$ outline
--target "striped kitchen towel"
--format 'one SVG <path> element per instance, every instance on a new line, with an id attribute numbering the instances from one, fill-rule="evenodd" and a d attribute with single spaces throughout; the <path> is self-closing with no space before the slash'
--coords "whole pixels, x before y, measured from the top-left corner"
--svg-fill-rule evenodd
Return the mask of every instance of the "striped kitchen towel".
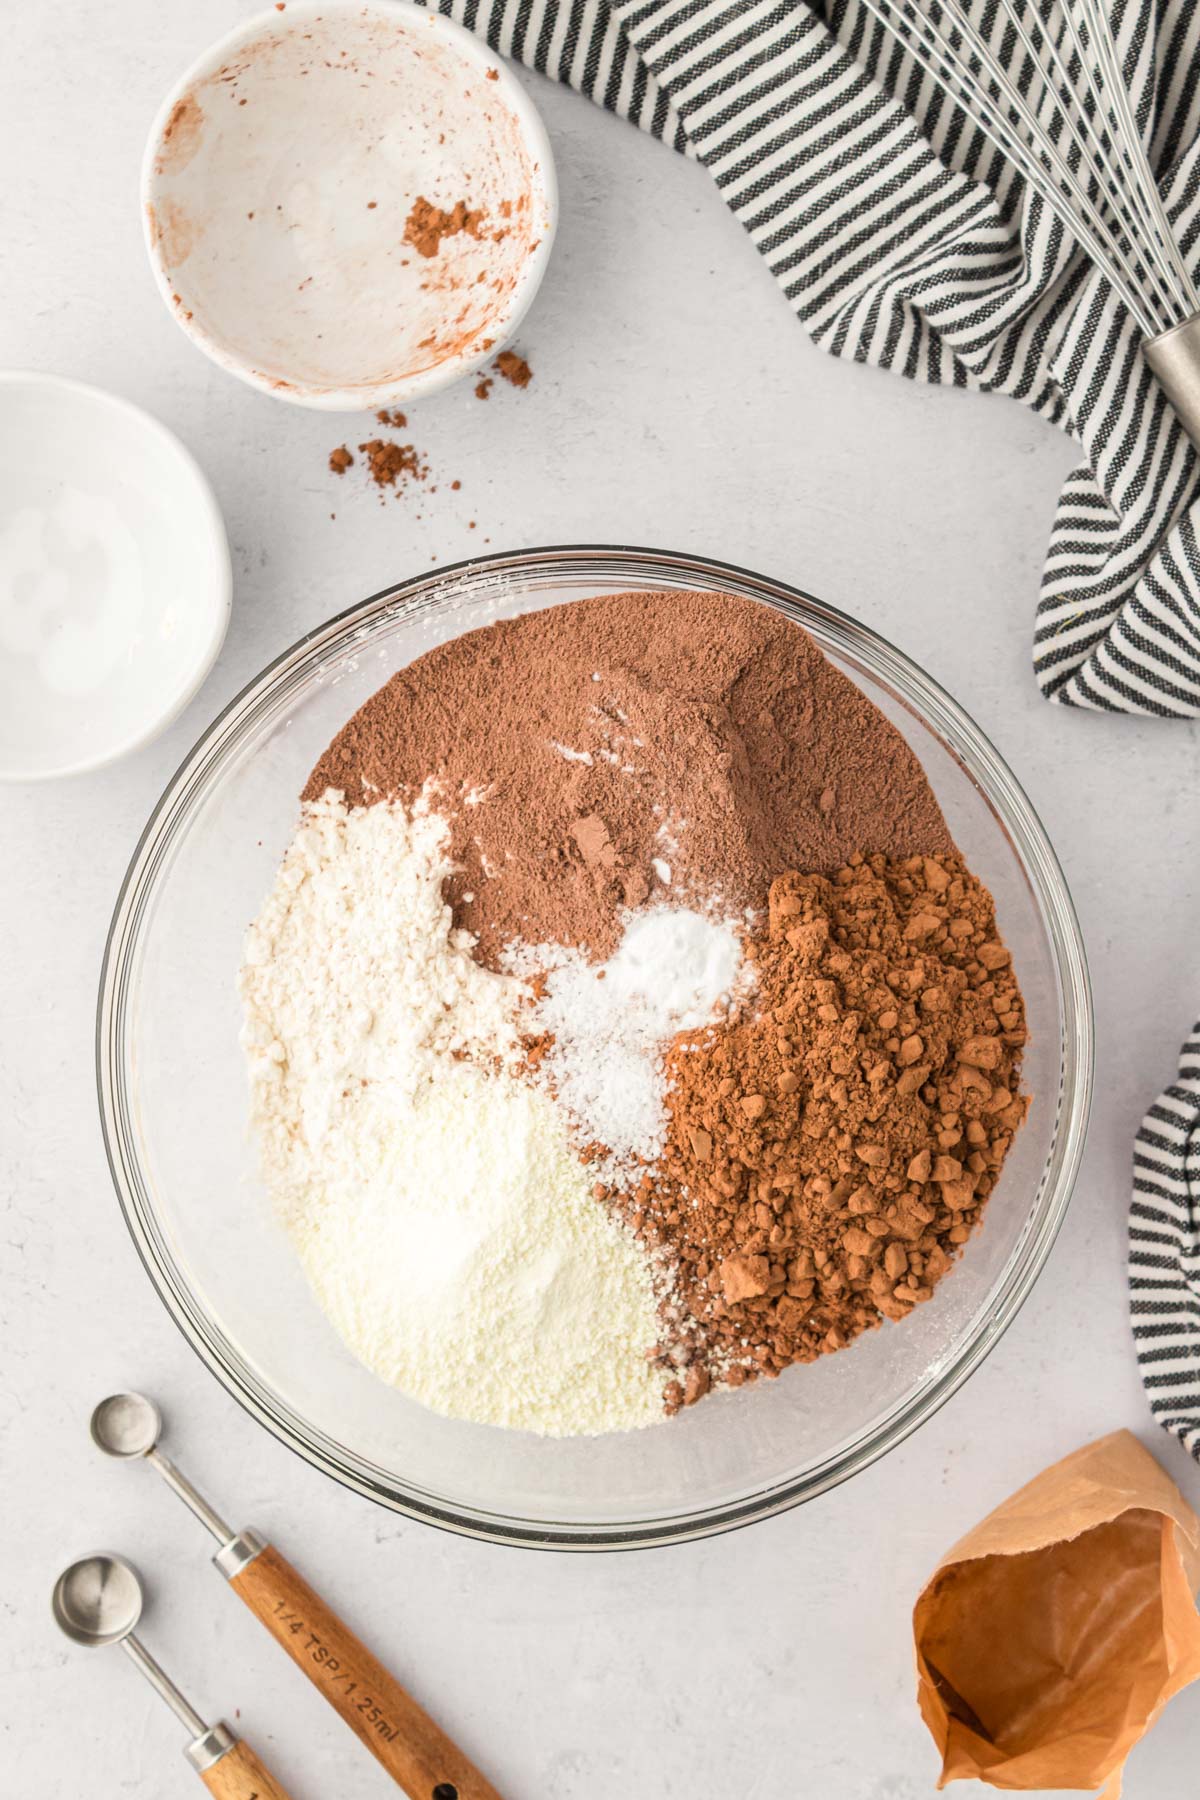
<path id="1" fill-rule="evenodd" d="M 1137 1137 L 1134 1164 L 1134 1190 L 1129 1229 L 1129 1274 L 1133 1331 L 1143 1381 L 1155 1416 L 1200 1461 L 1200 1026 L 1198 1022 L 1182 1051 L 1177 1078 L 1150 1108 Z"/>
<path id="2" fill-rule="evenodd" d="M 496 51 L 569 84 L 707 167 L 814 341 L 829 351 L 922 380 L 1009 393 L 1072 436 L 1083 458 L 1062 489 L 1046 558 L 1033 647 L 1036 676 L 1045 695 L 1058 704 L 1179 717 L 1200 714 L 1200 545 L 1197 540 L 1198 459 L 1141 359 L 1139 330 L 1113 291 L 955 104 L 944 97 L 856 0 L 435 0 L 440 9 L 481 34 Z M 1200 229 L 1200 15 L 1194 0 L 1113 0 L 1111 16 L 1136 114 L 1181 246 L 1192 255 Z M 1004 20 L 994 0 L 972 0 L 975 20 L 1001 48 Z M 1014 80 L 1025 93 L 1029 78 L 1013 62 Z"/>

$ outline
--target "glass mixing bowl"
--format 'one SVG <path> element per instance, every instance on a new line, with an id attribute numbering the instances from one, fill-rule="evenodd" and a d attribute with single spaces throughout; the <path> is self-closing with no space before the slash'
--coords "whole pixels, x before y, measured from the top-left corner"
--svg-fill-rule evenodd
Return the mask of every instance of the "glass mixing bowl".
<path id="1" fill-rule="evenodd" d="M 877 635 L 796 589 L 727 565 L 652 550 L 570 547 L 497 555 L 403 583 L 349 610 L 280 655 L 211 725 L 167 788 L 138 845 L 116 906 L 102 973 L 96 1053 L 103 1127 L 117 1195 L 141 1256 L 170 1313 L 208 1366 L 263 1425 L 336 1479 L 398 1511 L 473 1535 L 534 1546 L 601 1550 L 676 1541 L 739 1525 L 810 1498 L 868 1465 L 930 1416 L 978 1366 L 1014 1317 L 1046 1258 L 1067 1206 L 1083 1143 L 1092 1077 L 1092 1020 L 1083 946 L 1064 880 L 1042 827 L 1013 776 L 971 720 L 927 675 Z M 250 1139 L 235 980 L 244 930 L 263 900 L 296 824 L 298 794 L 316 758 L 343 721 L 394 671 L 437 643 L 500 618 L 580 597 L 633 589 L 726 591 L 765 602 L 799 623 L 895 724 L 921 758 L 959 847 L 992 892 L 1028 1005 L 1030 1038 L 1024 1078 L 1034 1101 L 979 1230 L 952 1272 L 909 1320 L 867 1334 L 847 1350 L 736 1393 L 718 1394 L 662 1426 L 594 1439 L 553 1440 L 443 1419 L 385 1385 L 353 1359 L 319 1309 L 259 1183 Z"/>

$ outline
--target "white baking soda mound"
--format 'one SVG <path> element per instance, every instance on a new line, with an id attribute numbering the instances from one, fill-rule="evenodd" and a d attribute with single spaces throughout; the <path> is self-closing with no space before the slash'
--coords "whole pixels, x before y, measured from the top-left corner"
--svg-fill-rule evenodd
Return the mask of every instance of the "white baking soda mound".
<path id="1" fill-rule="evenodd" d="M 567 1113 L 579 1142 L 605 1144 L 609 1154 L 593 1162 L 594 1173 L 608 1185 L 629 1186 L 657 1159 L 666 1145 L 667 1123 L 663 1049 L 676 1034 L 701 1028 L 723 1012 L 741 979 L 742 945 L 734 925 L 692 909 L 658 904 L 630 916 L 615 952 L 599 968 L 577 950 L 551 945 L 512 947 L 506 962 L 520 974 L 542 973 L 545 991 L 531 1013 L 534 1031 L 553 1037 L 537 1073 Z"/>

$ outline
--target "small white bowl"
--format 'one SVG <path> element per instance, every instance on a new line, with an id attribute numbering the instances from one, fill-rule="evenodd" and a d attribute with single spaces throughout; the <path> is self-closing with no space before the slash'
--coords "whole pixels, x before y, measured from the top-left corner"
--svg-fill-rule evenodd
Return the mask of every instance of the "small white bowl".
<path id="1" fill-rule="evenodd" d="M 165 427 L 126 400 L 73 381 L 26 372 L 0 372 L 0 780 L 32 780 L 78 773 L 102 766 L 144 745 L 173 720 L 195 693 L 214 662 L 225 634 L 230 610 L 231 569 L 223 523 L 211 489 L 193 458 Z"/>
<path id="2" fill-rule="evenodd" d="M 389 407 L 441 389 L 487 361 L 511 338 L 537 290 L 549 256 L 557 211 L 553 163 L 544 127 L 517 81 L 481 41 L 440 15 L 410 4 L 323 0 L 258 14 L 207 51 L 168 95 L 150 133 L 142 175 L 146 242 L 159 288 L 183 330 L 220 366 L 261 390 L 303 405 L 346 412 Z M 425 253 L 411 241 L 409 219 L 419 199 L 449 215 L 461 201 L 474 219 Z"/>

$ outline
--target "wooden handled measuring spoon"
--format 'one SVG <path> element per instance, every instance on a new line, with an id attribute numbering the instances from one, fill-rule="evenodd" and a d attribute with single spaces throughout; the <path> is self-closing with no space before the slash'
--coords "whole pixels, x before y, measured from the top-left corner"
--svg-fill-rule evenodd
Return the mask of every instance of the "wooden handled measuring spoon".
<path id="1" fill-rule="evenodd" d="M 92 1439 L 103 1452 L 123 1460 L 141 1459 L 150 1463 L 219 1542 L 213 1560 L 235 1591 L 412 1800 L 501 1800 L 495 1789 L 275 1548 L 250 1529 L 234 1533 L 157 1446 L 163 1423 L 157 1407 L 142 1395 L 126 1393 L 108 1397 L 95 1408 L 90 1425 Z"/>
<path id="2" fill-rule="evenodd" d="M 209 1728 L 134 1634 L 143 1606 L 143 1589 L 135 1569 L 124 1559 L 111 1553 L 98 1553 L 75 1562 L 59 1576 L 52 1594 L 52 1612 L 58 1626 L 72 1641 L 92 1648 L 119 1644 L 192 1735 L 184 1753 L 216 1800 L 290 1800 L 285 1789 L 268 1773 L 249 1746 L 221 1722 Z"/>

